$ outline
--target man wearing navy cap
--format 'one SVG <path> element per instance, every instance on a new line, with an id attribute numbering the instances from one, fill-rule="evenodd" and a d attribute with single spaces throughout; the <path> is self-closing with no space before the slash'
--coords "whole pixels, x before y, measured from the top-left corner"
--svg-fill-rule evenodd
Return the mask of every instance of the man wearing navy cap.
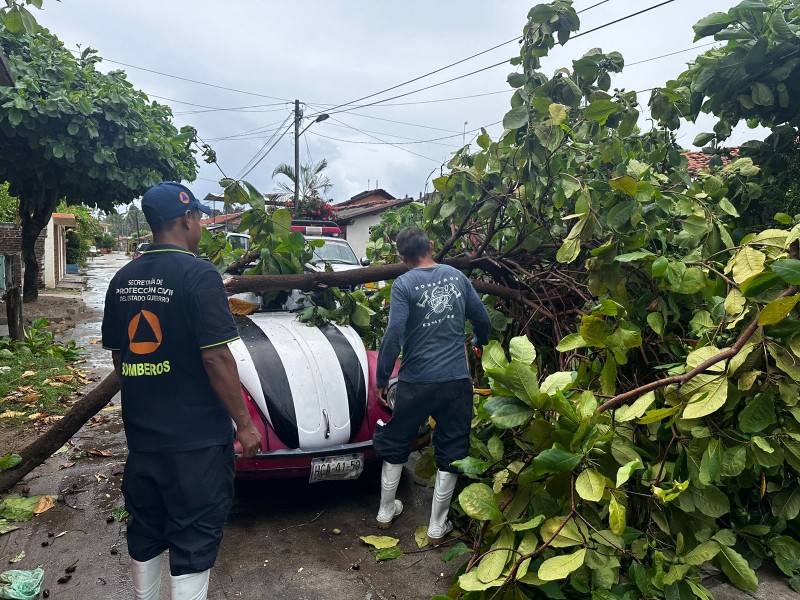
<path id="1" fill-rule="evenodd" d="M 112 351 L 114 365 L 121 382 L 122 414 L 129 450 L 122 489 L 131 519 L 127 532 L 135 600 L 158 599 L 164 550 L 169 549 L 172 600 L 204 600 L 207 595 L 210 569 L 215 561 L 233 494 L 234 460 L 234 430 L 245 457 L 252 457 L 260 448 L 262 442 L 242 398 L 236 364 L 226 344 L 239 338 L 221 278 L 214 266 L 195 257 L 201 233 L 199 212 L 210 213 L 184 185 L 166 181 L 146 191 L 141 205 L 155 242 L 137 259 L 124 266 L 112 279 L 106 297 L 102 331 L 103 347 Z"/>

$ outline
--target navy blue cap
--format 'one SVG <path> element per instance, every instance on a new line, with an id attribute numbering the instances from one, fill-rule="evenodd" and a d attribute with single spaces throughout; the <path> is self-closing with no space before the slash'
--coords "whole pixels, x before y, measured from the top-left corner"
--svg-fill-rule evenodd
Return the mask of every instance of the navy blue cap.
<path id="1" fill-rule="evenodd" d="M 211 209 L 200 203 L 188 188 L 176 182 L 162 182 L 151 188 L 144 195 L 142 201 L 142 209 L 149 224 L 163 223 L 181 216 L 188 210 L 196 209 L 211 215 Z"/>

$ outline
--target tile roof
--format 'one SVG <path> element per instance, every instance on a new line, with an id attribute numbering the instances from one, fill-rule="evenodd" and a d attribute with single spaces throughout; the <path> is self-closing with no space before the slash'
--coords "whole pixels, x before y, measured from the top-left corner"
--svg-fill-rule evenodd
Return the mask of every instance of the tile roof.
<path id="1" fill-rule="evenodd" d="M 333 206 L 352 207 L 358 205 L 362 205 L 370 202 L 369 198 L 373 196 L 380 196 L 387 200 L 395 200 L 395 197 L 383 189 L 378 188 L 373 190 L 368 190 L 355 195 L 349 199 L 336 204 Z"/>
<path id="2" fill-rule="evenodd" d="M 348 221 L 357 218 L 382 212 L 389 209 L 406 205 L 412 202 L 414 198 L 409 197 L 397 199 L 396 198 L 381 200 L 375 200 L 354 205 L 348 205 L 342 208 L 341 205 L 333 205 L 336 222 Z"/>
<path id="3" fill-rule="evenodd" d="M 201 226 L 205 227 L 224 224 L 229 222 L 234 221 L 240 218 L 241 214 L 239 211 L 235 213 L 230 213 L 226 215 L 217 215 L 212 217 L 208 217 L 201 220 L 200 223 Z"/>
<path id="4" fill-rule="evenodd" d="M 710 162 L 715 155 L 713 154 L 707 154 L 701 151 L 694 152 L 684 152 L 689 164 L 688 167 L 689 174 L 693 175 L 702 170 L 708 171 Z M 722 155 L 722 160 L 723 164 L 727 164 L 731 160 L 739 156 L 739 148 L 731 148 L 729 149 L 724 149 L 727 155 Z"/>

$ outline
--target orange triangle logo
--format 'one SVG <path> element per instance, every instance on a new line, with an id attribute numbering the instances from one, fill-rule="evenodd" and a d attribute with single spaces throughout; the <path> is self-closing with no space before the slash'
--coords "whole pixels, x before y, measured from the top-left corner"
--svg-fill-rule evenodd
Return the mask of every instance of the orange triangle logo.
<path id="1" fill-rule="evenodd" d="M 155 351 L 160 345 L 162 341 L 162 331 L 158 318 L 153 312 L 146 310 L 142 310 L 131 319 L 128 326 L 129 349 L 136 354 L 149 354 Z"/>

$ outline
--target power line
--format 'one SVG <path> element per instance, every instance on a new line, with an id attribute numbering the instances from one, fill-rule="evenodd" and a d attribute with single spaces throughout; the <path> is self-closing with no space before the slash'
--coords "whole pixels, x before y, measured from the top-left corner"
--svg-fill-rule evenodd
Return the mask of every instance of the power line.
<path id="1" fill-rule="evenodd" d="M 262 146 L 245 165 L 236 177 L 237 180 L 242 178 L 251 172 L 275 146 L 286 134 L 291 127 L 291 123 L 283 132 L 269 149 L 256 161 L 256 157 L 266 148 L 277 134 L 278 129 Z M 284 127 L 291 117 L 291 114 L 288 114 L 279 128 Z"/>
<path id="2" fill-rule="evenodd" d="M 168 101 L 206 109 L 225 111 L 231 110 L 231 111 L 243 109 L 277 106 L 282 106 L 287 103 L 282 102 L 235 107 L 230 107 L 224 108 L 211 106 L 165 97 L 159 95 L 147 93 L 148 97 L 156 98 Z"/>
<path id="3" fill-rule="evenodd" d="M 362 131 L 339 120 L 332 116 L 331 119 L 361 134 L 387 144 L 408 153 L 425 159 L 441 165 L 444 161 L 431 158 L 427 156 L 409 150 L 399 145 L 388 142 L 371 134 Z"/>
<path id="4" fill-rule="evenodd" d="M 437 87 L 467 77 L 471 76 L 508 63 L 507 59 L 500 62 L 467 73 L 456 77 L 421 88 L 370 103 L 361 105 L 355 108 L 362 108 L 375 105 Z M 570 38 L 572 40 L 589 34 L 659 8 L 676 1 L 674 0 L 666 0 L 660 3 L 630 14 L 624 16 L 575 35 Z M 346 107 L 365 98 L 372 97 L 401 86 L 409 82 L 405 82 L 356 100 L 336 106 L 332 109 L 326 110 L 327 114 L 336 114 L 349 111 Z M 429 75 L 427 74 L 409 81 L 415 81 Z M 316 113 L 308 116 L 315 116 L 322 113 Z M 444 68 L 431 72 L 432 73 L 438 72 Z"/>
<path id="5" fill-rule="evenodd" d="M 363 133 L 374 133 L 394 137 L 409 141 L 401 142 L 396 142 L 397 145 L 404 145 L 428 143 L 436 143 L 440 141 L 455 138 L 459 138 L 468 133 L 479 132 L 482 128 L 478 128 L 460 132 L 454 135 L 444 136 L 431 139 L 423 140 L 401 136 L 385 132 L 373 131 L 365 129 L 359 131 Z M 344 140 L 352 143 L 373 144 L 380 144 L 395 145 L 391 142 L 378 142 L 362 141 Z M 337 119 L 333 119 L 342 125 L 331 124 L 331 125 L 353 129 L 352 127 Z M 436 144 L 452 148 L 453 144 Z M 488 127 L 502 122 L 502 120 L 485 126 Z"/>
<path id="6" fill-rule="evenodd" d="M 628 67 L 645 63 L 672 56 L 684 53 L 717 44 L 717 41 L 695 46 L 693 46 L 685 49 L 645 59 L 629 63 L 624 66 Z"/>
<path id="7" fill-rule="evenodd" d="M 282 101 L 287 102 L 291 101 L 287 99 L 238 89 L 197 80 L 163 72 L 127 63 L 106 58 L 103 58 L 104 61 L 147 72 L 200 85 L 253 96 Z"/>

